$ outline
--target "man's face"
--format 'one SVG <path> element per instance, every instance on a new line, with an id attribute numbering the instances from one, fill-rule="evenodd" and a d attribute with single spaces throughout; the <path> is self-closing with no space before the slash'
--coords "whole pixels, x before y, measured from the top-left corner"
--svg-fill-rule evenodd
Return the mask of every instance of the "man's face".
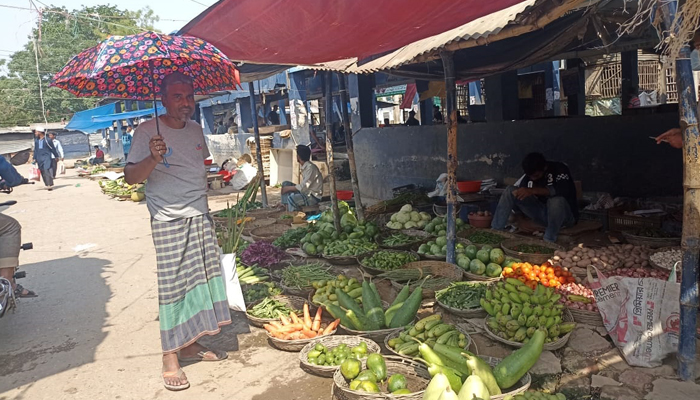
<path id="1" fill-rule="evenodd" d="M 171 117 L 180 121 L 185 122 L 190 119 L 194 112 L 195 105 L 193 89 L 192 85 L 181 83 L 176 83 L 168 86 L 166 93 L 162 100 L 163 104 L 166 108 L 167 114 Z"/>
<path id="2" fill-rule="evenodd" d="M 534 173 L 527 176 L 533 181 L 537 181 L 544 177 L 545 171 L 538 171 Z"/>

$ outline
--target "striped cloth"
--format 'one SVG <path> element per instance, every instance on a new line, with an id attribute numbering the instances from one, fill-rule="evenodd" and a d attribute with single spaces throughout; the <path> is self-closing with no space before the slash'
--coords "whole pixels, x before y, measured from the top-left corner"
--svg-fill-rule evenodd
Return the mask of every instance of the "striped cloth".
<path id="1" fill-rule="evenodd" d="M 219 251 L 214 233 L 212 220 L 207 214 L 194 217 L 165 222 L 151 219 L 152 234 L 157 256 L 157 268 L 159 299 L 159 315 L 162 347 L 164 354 L 177 351 L 192 344 L 202 336 L 217 334 L 221 326 L 231 323 L 224 283 L 221 272 Z"/>

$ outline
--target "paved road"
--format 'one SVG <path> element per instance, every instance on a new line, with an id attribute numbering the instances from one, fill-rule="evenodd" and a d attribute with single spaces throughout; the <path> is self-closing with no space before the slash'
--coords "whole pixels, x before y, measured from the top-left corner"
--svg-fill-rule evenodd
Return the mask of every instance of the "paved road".
<path id="1" fill-rule="evenodd" d="M 0 399 L 185 399 L 329 399 L 332 381 L 308 375 L 299 368 L 298 354 L 273 350 L 267 345 L 264 333 L 260 329 L 250 328 L 242 314 L 233 315 L 235 323 L 216 337 L 207 339 L 206 343 L 230 351 L 231 357 L 223 363 L 202 363 L 186 366 L 185 370 L 193 385 L 191 389 L 178 393 L 166 392 L 160 380 L 160 356 L 155 259 L 150 233 L 149 216 L 144 203 L 118 202 L 101 194 L 96 182 L 74 176 L 70 169 L 68 175 L 60 177 L 53 192 L 46 191 L 41 184 L 19 187 L 10 196 L 2 195 L 2 199 L 16 199 L 19 203 L 6 211 L 23 225 L 23 242 L 34 242 L 34 250 L 21 253 L 21 265 L 28 275 L 21 283 L 39 293 L 40 298 L 22 300 L 18 312 L 0 319 Z M 22 166 L 19 171 L 27 175 L 27 168 Z"/>

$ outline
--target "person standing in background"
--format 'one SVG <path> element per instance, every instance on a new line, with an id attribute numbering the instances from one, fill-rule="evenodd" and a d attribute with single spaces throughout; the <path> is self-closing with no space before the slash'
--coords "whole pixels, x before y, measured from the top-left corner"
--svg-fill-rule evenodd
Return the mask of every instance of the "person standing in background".
<path id="1" fill-rule="evenodd" d="M 64 162 L 64 151 L 60 142 L 56 137 L 56 133 L 50 130 L 47 134 L 49 138 L 52 142 L 58 154 L 58 157 L 55 157 L 53 153 L 51 155 L 52 159 L 53 173 L 53 177 L 55 180 L 58 170 L 58 161 Z"/>
<path id="2" fill-rule="evenodd" d="M 126 130 L 122 135 L 122 142 L 124 157 L 124 161 L 126 161 L 128 157 L 128 153 L 130 152 L 131 144 L 133 136 L 133 129 L 131 126 L 127 126 Z"/>
<path id="3" fill-rule="evenodd" d="M 270 122 L 271 125 L 279 125 L 280 123 L 280 118 L 278 112 L 279 107 L 276 105 L 274 105 L 271 111 L 268 113 L 267 118 Z"/>

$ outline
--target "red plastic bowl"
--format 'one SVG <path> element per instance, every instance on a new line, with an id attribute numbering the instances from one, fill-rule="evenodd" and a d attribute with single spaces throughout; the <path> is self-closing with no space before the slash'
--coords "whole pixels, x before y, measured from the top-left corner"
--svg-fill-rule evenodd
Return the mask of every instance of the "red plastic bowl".
<path id="1" fill-rule="evenodd" d="M 481 187 L 481 181 L 458 181 L 457 184 L 457 188 L 460 193 L 474 193 L 479 192 L 479 191 Z"/>
<path id="2" fill-rule="evenodd" d="M 336 192 L 338 201 L 339 200 L 343 200 L 344 201 L 351 200 L 353 196 L 353 191 L 346 191 L 340 190 Z"/>
<path id="3" fill-rule="evenodd" d="M 204 165 L 211 165 L 213 162 L 213 160 L 211 159 L 205 159 L 204 161 Z"/>
<path id="4" fill-rule="evenodd" d="M 490 228 L 493 217 L 492 215 L 486 216 L 470 215 L 468 217 L 470 225 L 477 228 Z"/>

